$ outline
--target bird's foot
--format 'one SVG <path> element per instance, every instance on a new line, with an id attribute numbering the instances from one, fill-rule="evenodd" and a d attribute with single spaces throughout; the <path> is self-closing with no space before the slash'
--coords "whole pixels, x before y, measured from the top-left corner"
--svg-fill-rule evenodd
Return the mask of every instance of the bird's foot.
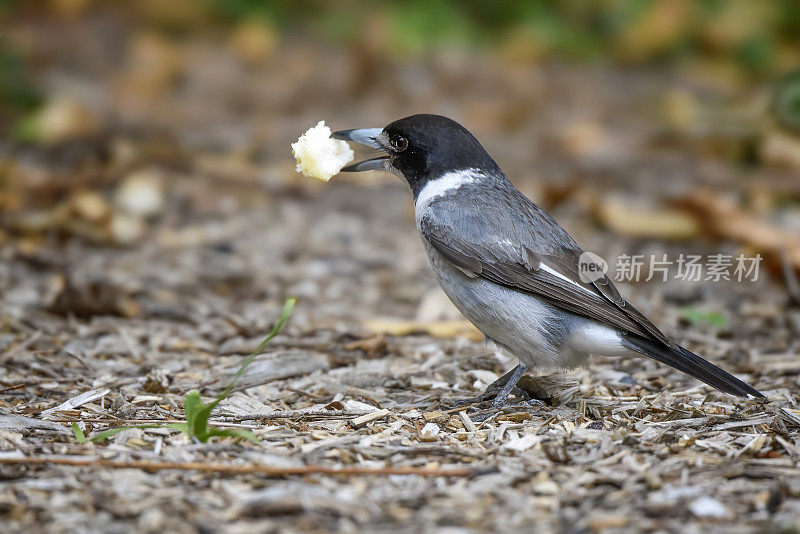
<path id="1" fill-rule="evenodd" d="M 528 365 L 520 364 L 503 375 L 487 387 L 485 391 L 480 395 L 454 402 L 454 406 L 458 407 L 470 404 L 481 404 L 492 399 L 492 404 L 493 408 L 498 409 L 503 407 L 508 403 L 508 398 L 512 392 L 516 393 L 522 391 L 516 389 L 516 385 L 521 376 L 528 370 Z"/>
<path id="2" fill-rule="evenodd" d="M 476 396 L 463 399 L 453 402 L 453 407 L 460 407 L 473 404 L 481 404 L 490 401 L 497 398 L 499 388 L 497 389 L 491 390 L 488 388 L 481 394 Z"/>
<path id="3" fill-rule="evenodd" d="M 472 422 L 482 422 L 502 414 L 518 412 L 530 411 L 534 408 L 538 408 L 546 406 L 545 402 L 541 400 L 533 398 L 529 398 L 522 402 L 507 403 L 503 405 L 496 405 L 493 403 L 491 407 L 481 409 L 477 409 L 469 414 Z"/>

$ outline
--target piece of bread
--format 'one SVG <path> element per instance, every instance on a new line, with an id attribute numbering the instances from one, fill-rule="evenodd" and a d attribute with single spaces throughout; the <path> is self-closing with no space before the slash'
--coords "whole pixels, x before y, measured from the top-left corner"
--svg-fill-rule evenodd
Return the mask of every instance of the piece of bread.
<path id="1" fill-rule="evenodd" d="M 328 181 L 354 158 L 354 152 L 345 141 L 330 138 L 331 130 L 326 126 L 324 121 L 320 121 L 317 125 L 307 130 L 297 141 L 291 145 L 294 156 L 297 162 L 296 171 L 310 177 L 324 181 Z"/>

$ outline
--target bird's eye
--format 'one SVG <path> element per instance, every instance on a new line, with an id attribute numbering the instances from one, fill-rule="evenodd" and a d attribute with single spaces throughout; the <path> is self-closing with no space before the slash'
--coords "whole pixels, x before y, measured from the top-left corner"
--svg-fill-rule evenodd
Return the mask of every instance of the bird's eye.
<path id="1" fill-rule="evenodd" d="M 397 136 L 390 139 L 391 148 L 397 152 L 401 152 L 405 150 L 408 146 L 408 139 L 402 136 Z"/>

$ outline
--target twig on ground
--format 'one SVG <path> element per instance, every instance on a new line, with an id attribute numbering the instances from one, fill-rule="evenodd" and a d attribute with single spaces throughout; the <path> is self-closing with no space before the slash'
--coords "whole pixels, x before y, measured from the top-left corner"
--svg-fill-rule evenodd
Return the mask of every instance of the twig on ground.
<path id="1" fill-rule="evenodd" d="M 373 411 L 359 410 L 352 411 L 332 410 L 284 410 L 265 413 L 245 414 L 233 416 L 226 416 L 226 419 L 239 421 L 254 420 L 294 419 L 300 418 L 319 417 L 323 418 L 327 417 L 338 418 L 353 418 L 373 413 Z"/>

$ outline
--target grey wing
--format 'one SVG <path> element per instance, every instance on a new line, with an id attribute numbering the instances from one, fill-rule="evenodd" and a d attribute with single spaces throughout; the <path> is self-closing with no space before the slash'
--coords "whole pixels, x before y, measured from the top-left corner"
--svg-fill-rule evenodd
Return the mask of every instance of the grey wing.
<path id="1" fill-rule="evenodd" d="M 508 211 L 502 212 L 492 211 L 501 219 L 492 223 L 474 213 L 466 220 L 456 221 L 453 217 L 454 210 L 442 205 L 432 204 L 419 221 L 419 229 L 422 236 L 436 251 L 459 268 L 503 286 L 539 297 L 560 308 L 611 326 L 619 330 L 648 338 L 654 338 L 670 347 L 675 345 L 642 314 L 623 299 L 611 281 L 604 275 L 594 283 L 585 283 L 580 280 L 578 263 L 582 251 L 566 232 L 529 200 L 526 207 L 537 211 L 528 221 L 512 218 Z M 549 242 L 541 242 L 542 234 L 549 238 Z M 497 228 L 501 228 L 503 235 L 497 235 Z"/>

